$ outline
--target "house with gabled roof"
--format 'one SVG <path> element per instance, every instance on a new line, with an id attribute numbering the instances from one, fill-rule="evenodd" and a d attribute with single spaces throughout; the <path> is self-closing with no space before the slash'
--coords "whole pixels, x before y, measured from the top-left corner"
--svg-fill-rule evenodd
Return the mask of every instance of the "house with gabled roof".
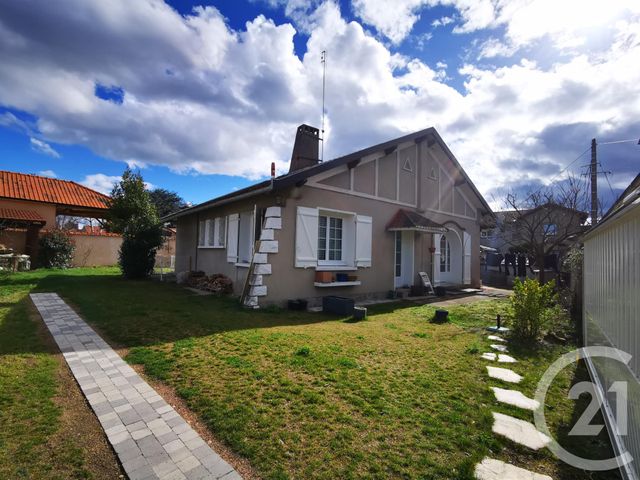
<path id="1" fill-rule="evenodd" d="M 392 290 L 422 283 L 420 272 L 427 273 L 434 285 L 480 287 L 480 222 L 483 216 L 492 214 L 491 209 L 435 129 L 430 127 L 326 162 L 319 161 L 319 130 L 302 124 L 297 131 L 288 173 L 174 213 L 164 218 L 177 224 L 176 270 L 179 280 L 191 271 L 225 274 L 233 280 L 236 294 L 242 295 L 247 306 L 283 303 L 287 300 L 301 298 L 317 301 L 323 296 L 334 295 L 358 299 L 385 296 Z"/>

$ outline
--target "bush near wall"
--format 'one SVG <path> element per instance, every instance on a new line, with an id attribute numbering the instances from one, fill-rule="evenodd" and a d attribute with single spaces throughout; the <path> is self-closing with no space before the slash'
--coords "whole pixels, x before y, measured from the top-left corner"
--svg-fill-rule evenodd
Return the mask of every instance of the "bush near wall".
<path id="1" fill-rule="evenodd" d="M 56 229 L 44 233 L 39 239 L 38 260 L 38 266 L 45 268 L 68 268 L 71 266 L 75 245 L 69 234 L 60 229 Z"/>

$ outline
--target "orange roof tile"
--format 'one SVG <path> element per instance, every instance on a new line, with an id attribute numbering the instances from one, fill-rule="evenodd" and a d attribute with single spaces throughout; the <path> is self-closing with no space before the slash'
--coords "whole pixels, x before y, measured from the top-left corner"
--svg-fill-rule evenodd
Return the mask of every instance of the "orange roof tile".
<path id="1" fill-rule="evenodd" d="M 5 171 L 0 171 L 0 197 L 41 202 L 62 205 L 100 209 L 107 209 L 109 197 L 103 194 L 71 181 L 62 180 L 28 174 Z"/>
<path id="2" fill-rule="evenodd" d="M 11 220 L 24 221 L 38 223 L 44 223 L 45 219 L 37 212 L 29 210 L 16 209 L 12 208 L 0 208 L 0 220 Z"/>

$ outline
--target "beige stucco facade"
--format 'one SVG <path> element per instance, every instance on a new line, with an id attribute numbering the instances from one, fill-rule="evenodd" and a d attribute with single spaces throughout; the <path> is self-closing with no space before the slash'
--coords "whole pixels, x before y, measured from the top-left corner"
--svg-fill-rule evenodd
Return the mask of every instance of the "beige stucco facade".
<path id="1" fill-rule="evenodd" d="M 267 253 L 271 274 L 261 275 L 258 285 L 267 289 L 259 304 L 282 303 L 289 299 L 305 298 L 317 301 L 326 294 L 359 298 L 384 296 L 399 285 L 396 276 L 396 233 L 387 230 L 387 226 L 399 209 L 411 210 L 446 228 L 450 260 L 448 277 L 440 273 L 440 235 L 413 230 L 403 233 L 411 251 L 410 264 L 402 267 L 408 274 L 403 277 L 402 286 L 420 284 L 419 272 L 427 272 L 436 283 L 480 285 L 479 243 L 480 239 L 480 211 L 485 205 L 459 172 L 458 167 L 438 144 L 430 145 L 425 141 L 400 143 L 394 151 L 373 153 L 352 164 L 342 165 L 311 177 L 298 186 L 252 197 L 178 217 L 177 222 L 176 273 L 201 270 L 208 274 L 223 273 L 233 280 L 235 293 L 240 295 L 248 270 L 248 264 L 229 261 L 227 247 L 199 247 L 199 228 L 203 221 L 224 218 L 243 212 L 260 212 L 269 207 L 278 206 L 280 228 L 268 232 L 276 243 L 277 253 Z M 371 219 L 369 267 L 337 266 L 296 267 L 300 240 L 295 231 L 300 228 L 299 214 L 302 207 L 349 216 L 353 215 Z M 357 276 L 360 285 L 327 287 L 314 285 L 316 270 L 328 270 Z M 252 239 L 260 238 L 259 232 Z"/>

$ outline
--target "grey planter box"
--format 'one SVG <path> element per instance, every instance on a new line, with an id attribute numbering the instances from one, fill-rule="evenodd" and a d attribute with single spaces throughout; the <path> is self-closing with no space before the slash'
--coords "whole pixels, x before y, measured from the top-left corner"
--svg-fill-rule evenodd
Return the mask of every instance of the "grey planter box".
<path id="1" fill-rule="evenodd" d="M 328 313 L 339 315 L 352 315 L 354 311 L 355 303 L 353 299 L 344 297 L 334 296 L 324 296 L 322 302 L 323 312 Z"/>

